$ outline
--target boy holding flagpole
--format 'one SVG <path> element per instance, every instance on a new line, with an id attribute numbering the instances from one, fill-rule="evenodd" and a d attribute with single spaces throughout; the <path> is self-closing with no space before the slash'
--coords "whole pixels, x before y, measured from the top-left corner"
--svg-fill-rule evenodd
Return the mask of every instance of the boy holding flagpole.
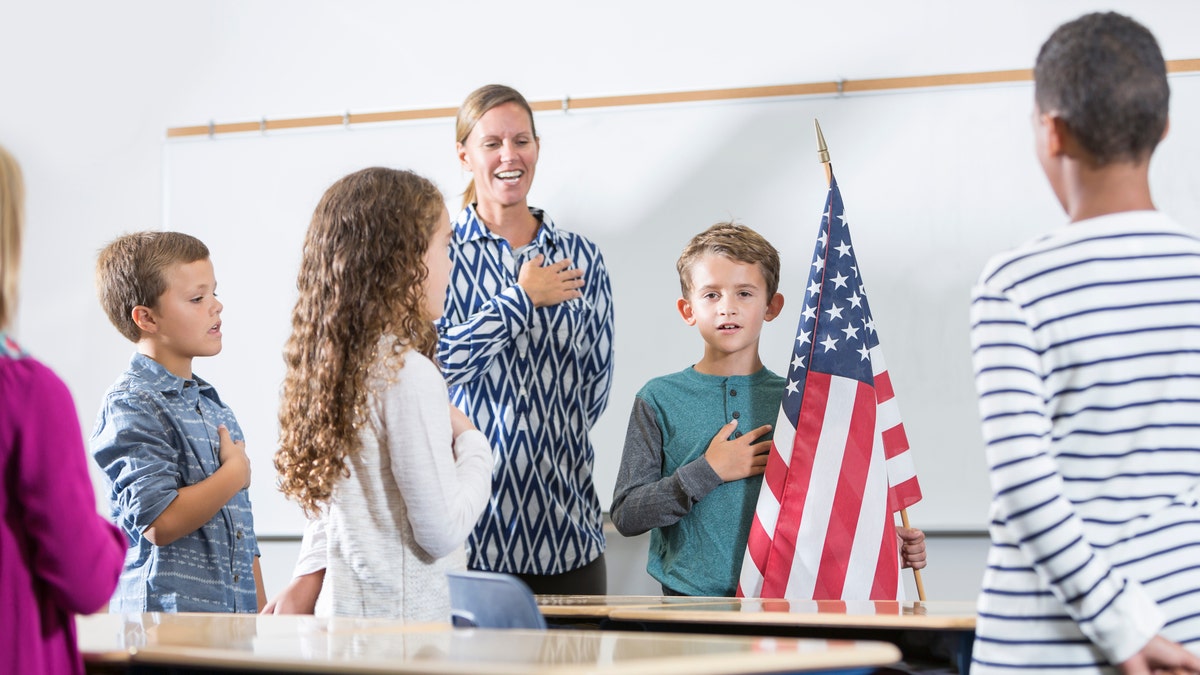
<path id="1" fill-rule="evenodd" d="M 759 337 L 764 323 L 777 317 L 785 300 L 777 291 L 780 265 L 778 251 L 758 233 L 742 225 L 721 222 L 691 239 L 677 263 L 682 294 L 676 305 L 685 322 L 698 328 L 706 348 L 699 362 L 685 370 L 651 380 L 636 395 L 611 508 L 611 517 L 619 532 L 627 536 L 652 531 L 647 572 L 662 584 L 665 595 L 731 596 L 735 593 L 770 446 L 771 423 L 779 412 L 787 381 L 765 368 L 758 353 Z M 919 568 L 925 565 L 924 534 L 918 530 L 899 528 L 905 565 Z"/>

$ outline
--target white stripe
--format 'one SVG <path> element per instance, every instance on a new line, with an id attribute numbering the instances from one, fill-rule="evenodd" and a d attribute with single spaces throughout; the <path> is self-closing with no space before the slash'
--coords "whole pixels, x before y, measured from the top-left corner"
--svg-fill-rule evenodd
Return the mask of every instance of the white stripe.
<path id="1" fill-rule="evenodd" d="M 895 397 L 877 404 L 877 428 L 881 430 L 887 430 L 901 424 L 901 418 L 898 405 Z"/>
<path id="2" fill-rule="evenodd" d="M 882 373 L 886 372 L 887 369 L 881 346 L 878 343 L 875 347 L 869 350 L 869 354 L 872 365 L 872 372 L 874 376 L 878 376 Z"/>
<path id="3" fill-rule="evenodd" d="M 773 430 L 773 438 L 776 444 L 776 450 L 786 466 L 790 467 L 790 463 L 794 445 L 795 433 L 795 428 L 781 405 L 777 420 Z"/>
<path id="4" fill-rule="evenodd" d="M 915 465 L 910 451 L 905 451 L 886 461 L 886 469 L 889 485 L 894 486 L 899 485 L 916 476 Z"/>

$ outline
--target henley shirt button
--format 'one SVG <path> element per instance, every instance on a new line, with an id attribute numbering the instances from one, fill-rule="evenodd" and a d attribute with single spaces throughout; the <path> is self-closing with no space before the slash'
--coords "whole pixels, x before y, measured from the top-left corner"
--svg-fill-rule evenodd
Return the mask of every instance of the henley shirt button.
<path id="1" fill-rule="evenodd" d="M 236 534 L 236 538 L 240 541 L 243 537 L 243 532 L 239 530 Z"/>
<path id="2" fill-rule="evenodd" d="M 234 573 L 233 580 L 236 583 L 240 582 L 240 575 Z"/>
<path id="3" fill-rule="evenodd" d="M 736 411 L 732 412 L 732 416 L 735 420 L 740 418 L 740 412 Z"/>
<path id="4" fill-rule="evenodd" d="M 735 390 L 730 390 L 730 396 L 735 396 L 737 395 L 737 391 Z"/>

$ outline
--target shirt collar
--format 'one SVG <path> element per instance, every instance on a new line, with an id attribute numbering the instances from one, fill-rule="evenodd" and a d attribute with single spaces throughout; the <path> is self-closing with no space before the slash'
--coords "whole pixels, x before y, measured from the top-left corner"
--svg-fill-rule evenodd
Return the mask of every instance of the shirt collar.
<path id="1" fill-rule="evenodd" d="M 455 223 L 455 232 L 458 238 L 464 241 L 473 241 L 483 239 L 503 239 L 498 235 L 492 233 L 478 216 L 474 204 L 470 204 L 459 213 Z M 532 243 L 543 249 L 548 247 L 559 248 L 560 244 L 557 230 L 551 219 L 543 210 L 533 207 L 529 207 L 530 213 L 539 221 L 540 225 Z"/>
<path id="2" fill-rule="evenodd" d="M 164 366 L 153 359 L 139 352 L 132 356 L 130 362 L 130 371 L 145 382 L 156 391 L 184 396 L 187 383 L 192 381 L 198 389 L 199 394 L 206 396 L 219 405 L 223 405 L 214 387 L 201 378 L 193 374 L 192 380 L 187 380 L 176 375 L 167 370 Z"/>

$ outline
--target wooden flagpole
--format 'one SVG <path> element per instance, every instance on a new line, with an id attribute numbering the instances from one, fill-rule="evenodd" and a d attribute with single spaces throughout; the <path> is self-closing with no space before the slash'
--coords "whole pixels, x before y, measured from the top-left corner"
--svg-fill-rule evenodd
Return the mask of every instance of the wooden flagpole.
<path id="1" fill-rule="evenodd" d="M 832 165 L 829 152 L 818 121 L 814 119 L 818 152 L 818 159 L 823 165 L 827 182 L 827 186 L 831 184 L 832 180 Z M 921 602 L 925 601 L 925 594 L 922 577 L 920 571 L 916 569 L 912 569 L 919 599 Z M 903 527 L 910 528 L 909 520 L 906 509 L 901 509 L 900 513 L 901 515 Z"/>

